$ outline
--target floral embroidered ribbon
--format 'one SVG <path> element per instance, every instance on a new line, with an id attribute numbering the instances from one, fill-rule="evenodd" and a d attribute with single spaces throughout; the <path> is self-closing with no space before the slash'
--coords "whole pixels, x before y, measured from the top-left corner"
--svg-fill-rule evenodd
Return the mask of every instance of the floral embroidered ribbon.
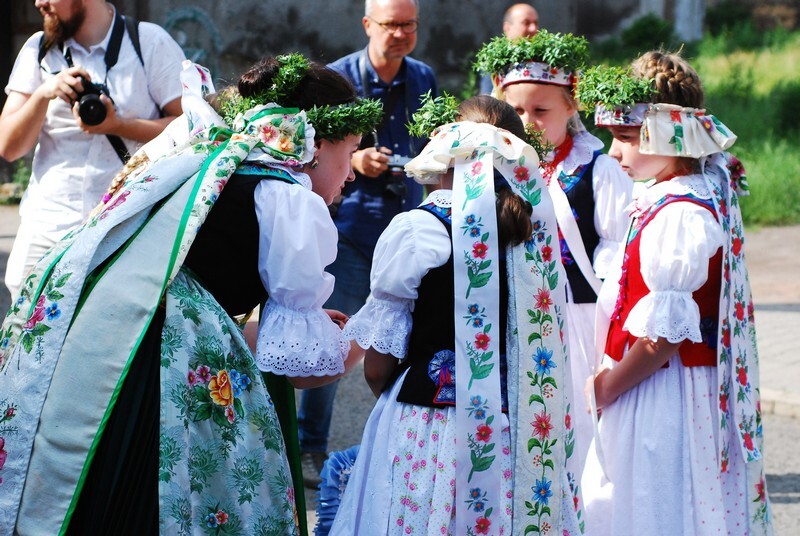
<path id="1" fill-rule="evenodd" d="M 568 460 L 574 443 L 569 426 L 569 374 L 562 330 L 566 280 L 558 254 L 555 214 L 547 189 L 538 172 L 538 157 L 531 147 L 509 133 L 489 125 L 466 122 L 440 126 L 423 152 L 405 167 L 420 182 L 430 182 L 454 165 L 453 208 L 453 227 L 464 232 L 453 232 L 456 294 L 456 421 L 457 425 L 456 534 L 496 534 L 505 517 L 512 517 L 513 528 L 508 533 L 545 534 L 556 528 L 559 534 L 579 534 L 577 491 L 570 483 Z M 530 240 L 508 252 L 510 278 L 509 333 L 499 333 L 499 285 L 498 260 L 493 169 L 499 170 L 517 194 L 532 203 L 535 232 Z M 501 336 L 509 342 L 508 357 L 509 417 L 512 441 L 510 446 L 502 444 L 498 347 Z M 513 485 L 513 513 L 499 511 L 497 493 L 509 486 L 502 481 L 506 478 L 493 464 L 496 452 L 510 447 L 514 460 Z M 483 326 L 477 330 L 472 318 L 481 318 Z"/>
<path id="2" fill-rule="evenodd" d="M 719 463 L 721 471 L 727 471 L 730 458 L 738 450 L 747 464 L 748 498 L 755 497 L 749 502 L 750 518 L 750 534 L 771 534 L 769 506 L 766 496 L 765 477 L 762 454 L 763 440 L 760 406 L 759 373 L 754 316 L 754 308 L 744 256 L 744 230 L 736 187 L 738 177 L 730 171 L 740 172 L 741 164 L 727 154 L 716 154 L 701 160 L 702 169 L 720 222 L 728 239 L 723 245 L 723 273 L 717 346 L 718 356 Z"/>
<path id="3" fill-rule="evenodd" d="M 649 154 L 697 158 L 721 152 L 731 147 L 738 138 L 724 124 L 711 114 L 706 114 L 704 109 L 686 108 L 670 104 L 651 104 L 645 114 L 641 130 L 639 151 L 643 154 Z"/>

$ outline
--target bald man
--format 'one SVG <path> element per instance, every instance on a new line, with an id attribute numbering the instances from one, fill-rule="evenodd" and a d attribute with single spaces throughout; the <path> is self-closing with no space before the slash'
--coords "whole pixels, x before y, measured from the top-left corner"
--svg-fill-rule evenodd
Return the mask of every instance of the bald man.
<path id="1" fill-rule="evenodd" d="M 539 15 L 536 9 L 528 3 L 517 3 L 508 8 L 504 14 L 503 23 L 503 32 L 505 37 L 512 39 L 523 37 L 530 37 L 536 34 L 539 29 Z M 480 94 L 491 94 L 492 90 L 491 76 L 483 75 L 480 81 Z"/>

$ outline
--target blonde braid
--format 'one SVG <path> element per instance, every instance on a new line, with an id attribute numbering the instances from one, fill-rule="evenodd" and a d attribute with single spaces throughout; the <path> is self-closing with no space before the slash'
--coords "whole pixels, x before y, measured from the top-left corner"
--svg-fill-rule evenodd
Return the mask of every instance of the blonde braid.
<path id="1" fill-rule="evenodd" d="M 656 101 L 661 103 L 674 104 L 685 107 L 702 108 L 704 103 L 704 93 L 700 79 L 696 71 L 690 66 L 688 62 L 677 54 L 671 54 L 659 51 L 651 51 L 637 58 L 632 64 L 634 74 L 642 78 L 653 80 Z"/>
<path id="2" fill-rule="evenodd" d="M 91 212 L 89 216 L 90 218 L 101 212 L 103 208 L 119 190 L 123 185 L 128 177 L 132 175 L 136 170 L 142 166 L 151 163 L 145 151 L 140 150 L 133 155 L 126 163 L 120 171 L 115 175 L 101 201 Z"/>

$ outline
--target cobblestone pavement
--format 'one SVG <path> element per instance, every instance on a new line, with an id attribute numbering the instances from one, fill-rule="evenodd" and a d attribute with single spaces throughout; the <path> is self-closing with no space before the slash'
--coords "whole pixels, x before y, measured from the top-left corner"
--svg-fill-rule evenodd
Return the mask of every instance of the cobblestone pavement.
<path id="1" fill-rule="evenodd" d="M 755 311 L 761 364 L 762 407 L 764 411 L 765 451 L 768 484 L 777 535 L 800 534 L 800 459 L 796 449 L 800 442 L 800 354 L 796 349 L 796 338 L 800 331 L 800 279 L 797 275 L 800 265 L 800 226 L 747 230 L 745 248 L 756 307 Z M 330 447 L 334 451 L 344 449 L 361 441 L 361 431 L 375 401 L 363 380 L 362 368 L 358 367 L 340 383 L 333 419 Z M 0 277 L 5 271 L 5 266 L 18 224 L 17 206 L 0 206 Z M 306 496 L 311 510 L 308 517 L 312 528 L 315 520 L 313 508 L 317 501 L 313 491 L 307 491 Z M 9 296 L 4 286 L 0 285 L 0 310 L 8 310 Z"/>

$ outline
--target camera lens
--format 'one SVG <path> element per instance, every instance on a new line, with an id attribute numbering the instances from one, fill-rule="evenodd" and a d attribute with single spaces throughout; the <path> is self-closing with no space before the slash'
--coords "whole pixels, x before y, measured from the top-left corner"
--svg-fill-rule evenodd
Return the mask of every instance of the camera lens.
<path id="1" fill-rule="evenodd" d="M 95 94 L 88 94 L 80 98 L 79 105 L 79 115 L 83 123 L 92 126 L 99 125 L 105 120 L 107 113 L 104 103 L 100 100 L 100 96 Z"/>

